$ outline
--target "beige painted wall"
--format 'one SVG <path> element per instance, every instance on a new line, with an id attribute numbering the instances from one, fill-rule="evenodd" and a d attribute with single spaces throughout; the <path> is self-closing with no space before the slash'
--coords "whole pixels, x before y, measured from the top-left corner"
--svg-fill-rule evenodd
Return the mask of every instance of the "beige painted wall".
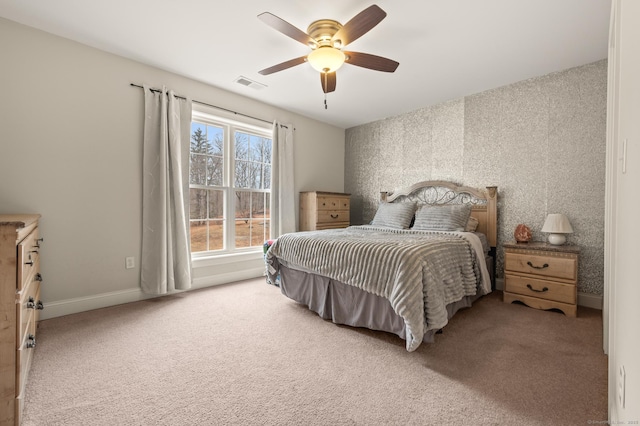
<path id="1" fill-rule="evenodd" d="M 548 213 L 565 213 L 569 218 L 576 232 L 568 237 L 568 243 L 580 245 L 579 292 L 591 295 L 601 295 L 603 290 L 605 157 L 607 62 L 603 61 L 547 75 L 356 127 L 347 129 L 345 147 L 345 191 L 352 193 L 352 223 L 366 223 L 373 219 L 381 191 L 389 191 L 424 180 L 452 180 L 460 184 L 475 187 L 497 185 L 499 193 L 499 243 L 513 239 L 513 231 L 521 222 L 531 227 L 535 240 L 545 240 L 545 235 L 539 232 Z M 498 276 L 502 275 L 502 249 L 498 247 Z"/>
<path id="2" fill-rule="evenodd" d="M 141 242 L 141 213 L 143 106 L 143 91 L 129 85 L 147 83 L 154 87 L 165 85 L 181 95 L 265 119 L 293 123 L 295 127 L 295 185 L 297 191 L 316 189 L 344 191 L 344 130 L 334 127 L 164 71 L 11 22 L 0 18 L 0 194 L 0 213 L 42 213 L 41 230 L 45 239 L 42 258 L 44 317 L 139 299 L 139 269 L 124 269 L 125 256 L 135 256 L 139 262 Z M 232 259 L 194 263 L 194 283 L 200 286 L 232 281 L 261 273 L 264 267 L 260 256 L 254 256 L 239 263 Z"/>

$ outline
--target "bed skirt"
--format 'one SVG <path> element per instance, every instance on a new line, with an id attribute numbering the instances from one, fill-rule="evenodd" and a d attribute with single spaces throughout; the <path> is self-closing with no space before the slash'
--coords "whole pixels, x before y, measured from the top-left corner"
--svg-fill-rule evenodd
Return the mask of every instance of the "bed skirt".
<path id="1" fill-rule="evenodd" d="M 406 340 L 404 320 L 393 309 L 387 299 L 329 278 L 297 270 L 280 265 L 280 289 L 283 294 L 293 300 L 307 306 L 321 317 L 334 323 L 383 331 L 395 334 Z M 447 306 L 449 320 L 459 310 L 470 306 L 479 296 L 468 296 Z M 423 342 L 430 343 L 434 341 L 434 335 L 439 330 L 429 330 L 424 335 Z"/>

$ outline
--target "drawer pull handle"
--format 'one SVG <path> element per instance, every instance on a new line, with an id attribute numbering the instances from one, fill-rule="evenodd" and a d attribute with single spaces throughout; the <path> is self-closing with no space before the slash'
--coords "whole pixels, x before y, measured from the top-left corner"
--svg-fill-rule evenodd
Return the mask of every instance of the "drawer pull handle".
<path id="1" fill-rule="evenodd" d="M 545 264 L 541 266 L 537 266 L 533 265 L 530 261 L 527 262 L 528 266 L 529 266 L 535 269 L 544 269 L 548 267 L 550 266 L 546 263 Z"/>
<path id="2" fill-rule="evenodd" d="M 36 305 L 36 310 L 42 310 L 44 309 L 44 305 L 42 301 L 38 301 Z"/>
<path id="3" fill-rule="evenodd" d="M 29 334 L 27 338 L 26 347 L 27 348 L 35 348 L 36 344 L 35 336 L 33 334 Z"/>
<path id="4" fill-rule="evenodd" d="M 336 214 L 336 215 L 331 214 L 331 216 L 330 214 L 331 218 L 335 219 L 339 217 L 340 216 Z"/>
<path id="5" fill-rule="evenodd" d="M 35 277 L 35 281 L 39 281 L 41 282 L 43 281 L 42 276 L 40 273 L 36 273 Z"/>
<path id="6" fill-rule="evenodd" d="M 35 309 L 36 307 L 35 301 L 33 297 L 29 297 L 29 298 L 26 304 L 26 308 L 29 309 Z"/>
<path id="7" fill-rule="evenodd" d="M 527 284 L 527 288 L 528 288 L 532 291 L 540 293 L 547 292 L 549 289 L 547 287 L 543 287 L 543 289 L 541 290 L 534 289 L 530 284 Z"/>

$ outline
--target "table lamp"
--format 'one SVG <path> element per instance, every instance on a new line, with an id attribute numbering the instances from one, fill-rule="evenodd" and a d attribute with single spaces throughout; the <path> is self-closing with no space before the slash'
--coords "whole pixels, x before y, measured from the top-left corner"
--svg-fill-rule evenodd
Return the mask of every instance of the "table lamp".
<path id="1" fill-rule="evenodd" d="M 549 233 L 548 238 L 549 243 L 553 245 L 563 245 L 566 241 L 566 236 L 563 234 L 573 233 L 572 227 L 567 217 L 562 214 L 549 214 L 546 219 L 541 232 L 545 233 Z"/>

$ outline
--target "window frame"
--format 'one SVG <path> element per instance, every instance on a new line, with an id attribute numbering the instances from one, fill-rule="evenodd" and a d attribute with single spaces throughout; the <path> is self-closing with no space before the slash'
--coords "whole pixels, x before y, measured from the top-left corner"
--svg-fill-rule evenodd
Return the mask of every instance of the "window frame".
<path id="1" fill-rule="evenodd" d="M 223 180 L 222 185 L 206 185 L 192 184 L 189 179 L 189 194 L 191 189 L 220 190 L 224 193 L 223 249 L 191 252 L 192 259 L 216 258 L 227 257 L 231 255 L 237 255 L 262 252 L 262 245 L 236 248 L 236 224 L 235 197 L 236 191 L 254 193 L 267 193 L 269 198 L 269 212 L 271 212 L 270 197 L 272 189 L 270 182 L 269 189 L 235 188 L 235 132 L 239 131 L 272 140 L 272 154 L 273 152 L 273 125 L 248 118 L 239 117 L 235 114 L 231 114 L 224 111 L 218 111 L 208 107 L 194 104 L 192 108 L 192 114 L 191 125 L 195 122 L 223 128 Z M 273 227 L 273 219 L 270 213 L 269 218 L 269 235 L 264 238 L 271 238 Z M 191 166 L 191 151 L 190 149 L 189 166 Z M 207 245 L 210 236 L 207 230 Z M 189 222 L 193 221 L 189 213 Z M 273 155 L 270 162 L 273 163 Z"/>

